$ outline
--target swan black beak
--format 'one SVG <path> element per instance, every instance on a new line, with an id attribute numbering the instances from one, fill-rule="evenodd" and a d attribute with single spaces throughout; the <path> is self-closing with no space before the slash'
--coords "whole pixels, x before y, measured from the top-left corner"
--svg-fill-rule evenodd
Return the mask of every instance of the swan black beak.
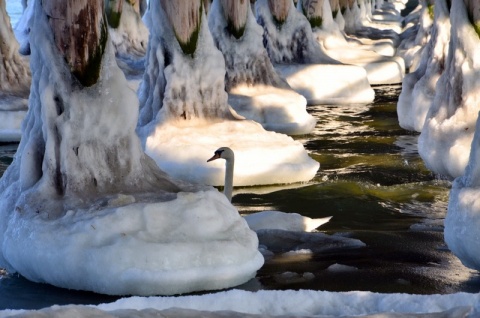
<path id="1" fill-rule="evenodd" d="M 215 152 L 214 156 L 213 156 L 209 159 L 206 161 L 209 162 L 220 158 L 220 153 Z"/>

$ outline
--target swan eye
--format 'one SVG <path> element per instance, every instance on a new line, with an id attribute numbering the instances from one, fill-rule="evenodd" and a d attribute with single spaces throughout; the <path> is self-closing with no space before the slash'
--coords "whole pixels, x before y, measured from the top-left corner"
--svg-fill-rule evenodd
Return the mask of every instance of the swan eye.
<path id="1" fill-rule="evenodd" d="M 223 152 L 223 150 L 217 150 L 216 152 L 215 150 L 215 155 L 218 155 L 220 157 Z"/>

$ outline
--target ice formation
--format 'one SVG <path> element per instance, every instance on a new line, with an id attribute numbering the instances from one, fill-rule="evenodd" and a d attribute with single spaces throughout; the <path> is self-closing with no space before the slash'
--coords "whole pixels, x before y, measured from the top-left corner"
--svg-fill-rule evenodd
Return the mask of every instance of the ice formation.
<path id="1" fill-rule="evenodd" d="M 105 7 L 109 28 L 109 33 L 116 52 L 117 63 L 124 73 L 128 81 L 130 88 L 137 92 L 145 70 L 145 56 L 148 45 L 149 32 L 141 17 L 142 13 L 146 10 L 146 0 L 136 1 L 120 0 L 105 1 Z"/>
<path id="2" fill-rule="evenodd" d="M 477 118 L 475 130 L 472 141 L 469 160 L 463 175 L 456 178 L 453 183 L 450 195 L 448 210 L 445 222 L 445 240 L 449 248 L 462 262 L 466 266 L 480 271 L 480 256 L 478 252 L 480 241 L 480 203 L 478 199 L 480 188 L 480 170 L 479 166 L 480 142 L 480 123 Z M 477 49 L 476 51 L 467 51 L 467 53 L 476 53 L 471 56 L 472 60 L 467 60 L 461 64 L 464 77 L 453 77 L 452 81 L 460 81 L 459 85 L 470 87 L 471 94 L 455 96 L 454 101 L 459 102 L 460 97 L 472 103 L 472 109 L 471 117 L 475 117 L 473 110 L 479 108 L 480 94 L 478 90 L 480 82 L 479 78 L 480 63 L 478 46 L 480 38 L 478 2 L 468 1 L 458 3 L 452 2 L 451 14 L 452 28 L 452 39 L 458 35 L 454 28 L 461 28 L 464 33 L 459 33 L 465 38 L 465 46 L 455 48 L 460 51 L 468 44 Z M 451 44 L 451 51 L 455 44 Z M 474 87 L 468 85 L 475 85 Z"/>
<path id="3" fill-rule="evenodd" d="M 401 21 L 397 21 L 396 26 L 391 23 L 377 23 L 371 20 L 371 18 L 367 15 L 371 12 L 365 8 L 364 0 L 353 1 L 348 1 L 350 5 L 347 5 L 343 14 L 345 22 L 344 30 L 347 35 L 357 41 L 371 43 L 380 40 L 388 39 L 395 48 L 399 45 L 399 34 L 401 31 Z M 377 10 L 384 10 L 387 5 L 394 11 L 394 16 L 398 19 L 400 16 L 400 8 L 395 5 L 399 4 L 404 7 L 403 2 L 396 1 L 385 3 L 384 1 Z"/>
<path id="4" fill-rule="evenodd" d="M 304 15 L 297 11 L 292 0 L 273 1 L 273 7 L 284 5 L 285 21 L 280 21 L 272 15 L 270 7 L 271 0 L 260 0 L 255 2 L 255 6 L 257 21 L 264 29 L 263 38 L 264 45 L 275 68 L 294 90 L 306 97 L 308 104 L 336 104 L 369 103 L 374 100 L 374 93 L 368 81 L 365 69 L 352 65 L 345 65 L 329 57 L 318 44 L 313 35 L 310 24 Z"/>
<path id="5" fill-rule="evenodd" d="M 334 20 L 340 30 L 350 45 L 369 50 L 373 51 L 385 56 L 393 56 L 395 55 L 397 43 L 390 39 L 371 39 L 367 37 L 357 36 L 351 34 L 347 35 L 345 32 L 345 26 L 346 24 L 344 16 L 347 10 L 350 10 L 350 6 L 348 4 L 349 0 L 338 0 L 338 5 L 336 0 L 331 1 L 332 14 L 334 14 Z M 376 7 L 375 11 L 382 11 L 385 4 L 388 4 L 380 0 L 375 6 Z"/>
<path id="6" fill-rule="evenodd" d="M 479 233 L 480 225 L 480 202 L 479 198 L 480 186 L 480 170 L 478 157 L 480 159 L 480 121 L 477 121 L 476 130 L 473 141 L 468 164 L 463 175 L 454 180 L 450 194 L 447 215 L 445 219 L 444 230 L 445 240 L 450 250 L 461 260 L 464 265 L 473 269 L 480 270 L 480 256 L 478 252 L 478 248 L 480 243 Z"/>
<path id="7" fill-rule="evenodd" d="M 16 38 L 20 45 L 19 52 L 23 55 L 30 55 L 30 41 L 31 21 L 33 17 L 33 10 L 36 0 L 29 0 L 24 8 L 23 12 L 19 20 L 14 26 L 14 30 Z"/>
<path id="8" fill-rule="evenodd" d="M 463 175 L 467 163 L 480 105 L 480 58 L 480 39 L 468 17 L 463 1 L 453 1 L 450 13 L 451 32 L 448 55 L 445 64 L 445 69 L 436 84 L 436 93 L 432 105 L 428 111 L 424 125 L 418 141 L 419 153 L 429 169 L 446 177 L 453 178 Z"/>
<path id="9" fill-rule="evenodd" d="M 256 232 L 257 233 L 262 251 L 267 256 L 272 253 L 274 254 L 293 253 L 306 253 L 311 254 L 320 253 L 324 253 L 341 250 L 363 248 L 367 245 L 358 239 L 346 237 L 339 235 L 329 235 L 319 232 L 304 232 L 271 228 L 265 229 L 257 229 Z"/>
<path id="10" fill-rule="evenodd" d="M 422 51 L 427 47 L 427 43 L 430 41 L 434 17 L 433 16 L 434 5 L 431 4 L 431 0 L 421 0 L 419 6 L 421 7 L 417 31 L 404 38 L 397 48 L 397 55 L 402 57 L 405 61 L 405 65 L 409 70 L 409 72 L 413 72 L 419 67 L 421 56 L 423 55 Z"/>
<path id="11" fill-rule="evenodd" d="M 231 287 L 245 282 L 252 278 L 263 263 L 263 258 L 258 251 L 258 238 L 224 196 L 212 187 L 192 185 L 173 179 L 160 170 L 142 150 L 140 141 L 135 133 L 138 110 L 138 101 L 135 92 L 128 88 L 126 79 L 116 63 L 114 53 L 102 15 L 97 15 L 98 22 L 89 20 L 89 26 L 100 28 L 100 31 L 90 33 L 90 40 L 100 33 L 98 46 L 89 46 L 102 50 L 97 81 L 79 76 L 68 63 L 72 52 L 62 53 L 56 44 L 60 40 L 54 31 L 61 29 L 61 37 L 73 30 L 62 21 L 49 21 L 44 10 L 52 10 L 52 2 L 44 9 L 38 0 L 35 5 L 34 27 L 31 34 L 33 79 L 29 109 L 22 131 L 23 135 L 15 158 L 0 180 L 0 266 L 36 282 L 43 282 L 64 288 L 85 290 L 114 295 L 151 295 L 174 294 Z M 69 10 L 57 6 L 54 10 Z M 83 4 L 68 2 L 78 7 Z"/>
<path id="12" fill-rule="evenodd" d="M 228 102 L 238 114 L 260 123 L 267 130 L 293 135 L 311 133 L 317 121 L 306 110 L 306 99 L 291 88 L 284 79 L 279 76 L 270 61 L 262 42 L 263 29 L 257 24 L 248 0 L 244 2 L 246 21 L 241 27 L 242 33 L 237 39 L 228 29 L 227 18 L 223 12 L 222 7 L 227 6 L 222 1 L 214 0 L 209 12 L 209 27 L 216 45 L 225 57 L 226 74 L 225 81 L 226 89 L 229 94 Z"/>
<path id="13" fill-rule="evenodd" d="M 278 211 L 262 211 L 245 215 L 244 217 L 248 224 L 250 229 L 256 231 L 266 229 L 277 229 L 288 231 L 301 231 L 312 232 L 320 226 L 328 222 L 332 217 L 319 218 L 313 219 L 297 213 L 289 213 Z"/>
<path id="14" fill-rule="evenodd" d="M 234 289 L 223 292 L 200 295 L 194 295 L 171 297 L 130 297 L 122 298 L 115 302 L 102 304 L 95 306 L 80 306 L 76 305 L 60 306 L 54 306 L 38 310 L 6 310 L 0 311 L 0 317 L 20 317 L 25 318 L 36 317 L 87 317 L 110 318 L 114 317 L 123 318 L 161 317 L 248 318 L 269 317 L 337 317 L 352 318 L 357 317 L 408 318 L 472 318 L 478 316 L 480 308 L 480 295 L 476 293 L 463 293 L 424 295 L 414 295 L 402 293 L 376 293 L 363 291 L 335 292 L 307 290 L 265 290 L 253 292 Z"/>
<path id="15" fill-rule="evenodd" d="M 213 152 L 221 146 L 229 146 L 234 149 L 237 157 L 235 176 L 235 186 L 247 185 L 304 182 L 311 180 L 315 175 L 319 167 L 318 163 L 309 157 L 302 144 L 285 135 L 267 131 L 259 124 L 249 120 L 242 119 L 229 107 L 225 87 L 225 67 L 223 55 L 215 46 L 203 12 L 198 27 L 198 45 L 193 53 L 186 55 L 176 38 L 168 19 L 159 4 L 151 3 L 147 19 L 151 20 L 151 35 L 147 57 L 147 69 L 139 90 L 140 102 L 140 115 L 137 130 L 145 148 L 146 153 L 154 159 L 161 169 L 178 178 L 198 183 L 213 185 L 224 185 L 224 164 L 219 162 L 207 163 Z"/>
<path id="16" fill-rule="evenodd" d="M 21 124 L 26 114 L 28 107 L 28 99 L 31 77 L 28 61 L 18 54 L 19 45 L 14 35 L 9 17 L 6 11 L 5 0 L 0 1 L 0 142 L 15 142 L 20 140 L 21 136 Z"/>
<path id="17" fill-rule="evenodd" d="M 389 57 L 381 55 L 373 51 L 362 49 L 361 46 L 353 46 L 349 44 L 333 19 L 332 12 L 329 1 L 324 0 L 321 18 L 322 20 L 321 26 L 313 27 L 313 33 L 322 48 L 329 56 L 346 64 L 350 64 L 363 67 L 367 72 L 367 76 L 369 83 L 373 85 L 399 83 L 402 81 L 405 70 L 404 60 L 399 57 Z M 299 1 L 299 6 L 302 6 L 303 1 Z"/>
<path id="18" fill-rule="evenodd" d="M 117 56 L 125 58 L 142 58 L 146 53 L 148 42 L 149 32 L 147 28 L 144 24 L 141 17 L 139 3 L 126 0 L 119 0 L 117 1 L 106 1 L 107 7 L 107 15 L 111 40 L 115 47 Z M 112 8 L 114 2 L 117 6 L 116 8 Z M 135 8 L 134 4 L 138 4 Z"/>
<path id="19" fill-rule="evenodd" d="M 424 124 L 427 113 L 433 102 L 436 91 L 436 84 L 444 70 L 449 45 L 450 35 L 450 14 L 446 0 L 436 0 L 435 5 L 435 18 L 432 28 L 430 40 L 421 52 L 421 59 L 418 68 L 413 72 L 406 75 L 402 84 L 402 90 L 397 105 L 397 111 L 400 126 L 405 129 L 421 132 Z"/>

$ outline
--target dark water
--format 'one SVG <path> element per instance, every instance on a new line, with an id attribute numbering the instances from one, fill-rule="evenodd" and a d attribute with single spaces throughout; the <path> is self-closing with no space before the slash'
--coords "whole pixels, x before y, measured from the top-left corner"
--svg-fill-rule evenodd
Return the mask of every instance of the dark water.
<path id="1" fill-rule="evenodd" d="M 362 248 L 334 250 L 322 253 L 304 253 L 276 255 L 268 260 L 258 273 L 256 279 L 238 288 L 251 290 L 266 289 L 306 289 L 336 291 L 363 290 L 378 292 L 397 292 L 425 294 L 480 291 L 480 277 L 477 272 L 465 268 L 447 249 L 443 240 L 443 221 L 446 212 L 450 183 L 439 178 L 427 170 L 417 152 L 417 135 L 399 128 L 396 115 L 396 101 L 399 91 L 399 87 L 389 87 L 376 91 L 379 96 L 373 105 L 338 105 L 309 107 L 309 112 L 318 119 L 317 127 L 312 134 L 295 138 L 302 142 L 313 158 L 322 164 L 314 180 L 307 184 L 288 186 L 240 189 L 232 201 L 242 213 L 271 209 L 299 213 L 312 217 L 334 216 L 330 222 L 319 228 L 327 234 L 339 234 L 360 240 L 367 245 Z M 17 275 L 8 275 L 0 279 L 0 309 L 11 308 L 35 309 L 58 304 L 94 304 L 113 301 L 118 298 L 86 292 L 71 291 L 42 284 L 32 283 Z M 0 174 L 11 163 L 17 145 L 0 145 Z M 332 264 L 348 265 L 335 269 Z"/>
<path id="2" fill-rule="evenodd" d="M 312 217 L 334 216 L 330 222 L 319 228 L 327 234 L 339 233 L 363 241 L 367 246 L 363 248 L 341 250 L 318 254 L 278 255 L 268 261 L 257 275 L 262 289 L 306 289 L 336 291 L 363 290 L 390 293 L 395 292 L 425 294 L 480 291 L 480 277 L 477 272 L 464 267 L 446 247 L 443 238 L 443 222 L 447 208 L 450 182 L 443 180 L 426 169 L 417 151 L 417 134 L 403 130 L 398 124 L 396 109 L 399 87 L 385 87 L 376 94 L 381 94 L 373 105 L 338 105 L 309 107 L 309 112 L 318 119 L 316 130 L 310 135 L 298 139 L 302 141 L 312 157 L 321 163 L 321 168 L 310 185 L 261 194 L 238 194 L 233 201 L 242 213 L 247 213 L 264 209 L 272 209 L 303 214 Z M 346 270 L 328 270 L 333 263 L 349 266 Z"/>

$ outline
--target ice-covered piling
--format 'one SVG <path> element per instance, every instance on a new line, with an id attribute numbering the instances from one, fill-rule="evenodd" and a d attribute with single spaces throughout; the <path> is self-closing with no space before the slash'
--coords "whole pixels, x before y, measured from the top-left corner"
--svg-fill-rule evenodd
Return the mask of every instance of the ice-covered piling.
<path id="1" fill-rule="evenodd" d="M 469 17 L 463 1 L 454 1 L 450 13 L 451 30 L 448 55 L 445 61 L 445 69 L 436 84 L 435 95 L 433 102 L 428 111 L 419 139 L 419 153 L 429 168 L 437 173 L 452 179 L 464 174 L 475 129 L 475 125 L 480 107 L 480 54 L 480 38 L 476 32 Z"/>
<path id="2" fill-rule="evenodd" d="M 0 142 L 6 142 L 19 141 L 21 137 L 21 123 L 26 113 L 30 86 L 31 76 L 28 61 L 19 55 L 19 45 L 16 39 L 6 11 L 6 4 L 5 0 L 0 0 Z"/>
<path id="3" fill-rule="evenodd" d="M 139 92 L 141 108 L 137 130 L 144 144 L 146 152 L 152 157 L 162 169 L 179 178 L 199 183 L 214 185 L 223 185 L 225 165 L 205 162 L 213 151 L 222 145 L 234 147 L 237 158 L 235 185 L 244 185 L 290 183 L 309 180 L 313 178 L 320 165 L 309 157 L 302 144 L 284 135 L 266 131 L 257 123 L 242 118 L 229 106 L 225 83 L 226 66 L 223 55 L 215 46 L 204 12 L 202 12 L 196 48 L 192 54 L 186 54 L 178 42 L 174 29 L 168 20 L 173 19 L 179 20 L 183 17 L 166 17 L 167 12 L 157 2 L 151 2 L 148 19 L 152 22 L 151 35 L 147 59 L 147 68 Z M 210 9 L 209 16 L 217 15 L 226 27 L 226 22 L 220 2 L 215 2 Z M 265 49 L 261 46 L 253 46 L 254 53 Z M 188 11 L 174 13 L 188 16 Z M 246 29 L 239 41 L 250 31 Z M 246 49 L 253 47 L 247 43 Z M 250 53 L 240 57 L 245 59 Z"/>
<path id="4" fill-rule="evenodd" d="M 397 103 L 397 111 L 399 123 L 402 128 L 421 132 L 424 124 L 427 113 L 434 101 L 437 82 L 444 71 L 449 48 L 450 32 L 451 27 L 450 22 L 450 13 L 446 0 L 436 0 L 435 11 L 435 17 L 432 28 L 430 40 L 418 54 L 420 54 L 420 60 L 418 68 L 414 71 L 406 75 L 402 84 L 402 90 Z"/>
<path id="5" fill-rule="evenodd" d="M 314 38 L 310 24 L 306 17 L 295 9 L 293 1 L 277 1 L 258 0 L 255 4 L 257 22 L 264 28 L 263 41 L 269 56 L 276 69 L 294 90 L 303 95 L 309 104 L 321 104 L 368 103 L 373 101 L 374 93 L 368 81 L 366 71 L 361 67 L 350 65 L 345 65 L 327 55 Z M 286 15 L 283 22 L 278 19 Z M 279 18 L 277 11 L 283 13 Z"/>
<path id="6" fill-rule="evenodd" d="M 116 0 L 107 0 L 105 3 L 105 9 L 107 17 L 111 42 L 114 44 L 117 57 L 121 59 L 125 63 L 135 66 L 135 61 L 143 58 L 146 53 L 148 42 L 149 32 L 142 20 L 142 10 L 145 10 L 145 6 L 144 1 Z"/>
<path id="7" fill-rule="evenodd" d="M 373 85 L 381 85 L 399 83 L 402 81 L 405 66 L 402 58 L 398 57 L 390 57 L 381 55 L 373 51 L 357 46 L 350 45 L 346 40 L 344 35 L 340 30 L 338 26 L 333 19 L 332 12 L 329 1 L 314 1 L 315 5 L 308 4 L 311 3 L 304 0 L 299 0 L 300 9 L 305 15 L 310 16 L 309 20 L 312 27 L 313 34 L 320 46 L 327 55 L 345 64 L 356 65 L 365 69 L 369 83 Z"/>
<path id="8" fill-rule="evenodd" d="M 29 108 L 22 130 L 22 137 L 15 158 L 0 180 L 0 266 L 36 282 L 48 283 L 60 287 L 116 295 L 158 295 L 186 293 L 195 291 L 227 288 L 249 281 L 264 262 L 258 250 L 258 239 L 224 196 L 211 187 L 190 184 L 173 179 L 159 169 L 153 160 L 144 153 L 135 131 L 138 113 L 138 100 L 116 63 L 113 47 L 108 38 L 102 0 L 75 1 L 52 0 L 36 2 L 32 34 L 32 85 Z M 73 63 L 83 42 L 91 50 L 78 56 L 78 65 Z M 69 18 L 62 21 L 52 21 L 51 13 L 63 13 Z M 83 70 L 96 68 L 86 79 Z M 64 46 L 67 34 L 73 38 Z"/>
<path id="9" fill-rule="evenodd" d="M 251 9 L 249 1 L 232 1 L 237 4 L 233 7 L 227 1 L 214 1 L 209 14 L 209 26 L 216 45 L 223 54 L 226 68 L 225 83 L 226 89 L 229 94 L 229 103 L 234 108 L 236 112 L 248 119 L 261 123 L 265 129 L 292 135 L 309 133 L 313 130 L 316 120 L 306 112 L 306 101 L 304 97 L 294 91 L 287 83 L 275 70 L 262 43 L 262 29 L 256 22 Z M 231 20 L 237 20 L 235 28 Z"/>

